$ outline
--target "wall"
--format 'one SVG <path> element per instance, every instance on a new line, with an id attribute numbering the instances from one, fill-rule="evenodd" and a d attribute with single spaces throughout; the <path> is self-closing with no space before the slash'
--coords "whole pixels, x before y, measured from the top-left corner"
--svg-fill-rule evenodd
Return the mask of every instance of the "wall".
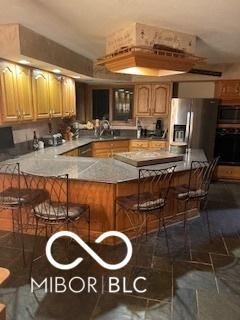
<path id="1" fill-rule="evenodd" d="M 214 92 L 215 86 L 214 82 L 179 82 L 178 84 L 177 97 L 180 98 L 213 98 L 214 96 Z"/>

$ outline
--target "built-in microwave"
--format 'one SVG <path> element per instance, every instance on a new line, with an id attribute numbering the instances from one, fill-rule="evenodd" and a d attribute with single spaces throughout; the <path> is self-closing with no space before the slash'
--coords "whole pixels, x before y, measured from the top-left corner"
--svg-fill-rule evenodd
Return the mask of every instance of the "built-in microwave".
<path id="1" fill-rule="evenodd" d="M 240 123 L 240 105 L 221 105 L 220 107 L 219 105 L 218 122 L 219 123 L 227 124 L 230 123 Z"/>

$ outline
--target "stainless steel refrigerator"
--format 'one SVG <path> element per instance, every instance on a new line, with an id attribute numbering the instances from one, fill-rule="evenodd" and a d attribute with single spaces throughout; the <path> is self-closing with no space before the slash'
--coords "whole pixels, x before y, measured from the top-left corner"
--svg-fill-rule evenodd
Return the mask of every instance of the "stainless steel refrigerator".
<path id="1" fill-rule="evenodd" d="M 203 149 L 208 159 L 211 160 L 214 154 L 214 149 L 216 130 L 217 119 L 218 109 L 219 100 L 215 99 L 185 99 L 173 98 L 171 108 L 170 133 L 170 143 L 175 142 L 185 142 L 189 149 Z"/>

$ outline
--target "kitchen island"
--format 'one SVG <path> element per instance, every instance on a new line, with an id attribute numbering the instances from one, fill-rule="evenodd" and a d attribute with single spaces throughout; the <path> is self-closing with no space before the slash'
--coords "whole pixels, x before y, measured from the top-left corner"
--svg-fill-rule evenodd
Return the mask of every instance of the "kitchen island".
<path id="1" fill-rule="evenodd" d="M 12 162 L 19 162 L 22 171 L 35 174 L 51 176 L 52 175 L 60 175 L 68 173 L 70 181 L 69 190 L 69 201 L 72 203 L 84 203 L 90 205 L 91 213 L 91 241 L 93 241 L 102 233 L 109 230 L 118 230 L 123 232 L 130 237 L 134 236 L 134 232 L 124 214 L 116 214 L 115 201 L 116 197 L 137 193 L 138 168 L 111 158 L 103 159 L 92 157 L 70 157 L 62 155 L 64 153 L 74 149 L 94 142 L 95 140 L 91 138 L 82 138 L 76 141 L 67 142 L 60 146 L 48 148 L 27 154 L 18 158 L 10 160 Z M 184 156 L 184 160 L 176 162 L 144 166 L 144 168 L 153 169 L 159 169 L 168 167 L 172 165 L 176 165 L 176 171 L 173 178 L 173 186 L 187 183 L 189 170 L 192 160 L 204 161 L 206 158 L 202 150 L 193 150 Z M 181 209 L 177 209 L 176 201 L 172 197 L 166 207 L 165 211 L 168 218 L 176 222 L 182 219 L 183 213 Z M 0 214 L 0 229 L 11 230 L 12 225 L 11 220 L 11 215 L 7 211 Z M 79 235 L 84 238 L 87 237 L 87 224 L 83 219 L 78 222 Z M 148 228 L 149 232 L 155 230 L 158 226 L 158 219 L 154 216 L 150 219 Z M 189 212 L 189 216 L 193 216 L 198 214 L 198 209 L 196 203 Z M 114 244 L 117 239 L 108 239 L 108 244 Z"/>

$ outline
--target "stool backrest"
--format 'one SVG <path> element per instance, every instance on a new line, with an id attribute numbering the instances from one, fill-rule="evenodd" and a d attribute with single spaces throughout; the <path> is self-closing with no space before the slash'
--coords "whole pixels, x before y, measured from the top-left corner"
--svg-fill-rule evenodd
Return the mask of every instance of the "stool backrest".
<path id="1" fill-rule="evenodd" d="M 35 209 L 40 215 L 44 215 L 45 220 L 57 220 L 61 214 L 62 217 L 68 218 L 68 213 L 69 181 L 68 174 L 61 175 L 57 176 L 47 176 L 31 174 L 24 172 L 22 172 L 25 182 L 27 189 L 31 190 L 35 190 L 42 191 L 48 194 L 42 203 L 35 203 Z"/>
<path id="2" fill-rule="evenodd" d="M 156 210 L 162 208 L 166 201 L 169 191 L 174 171 L 176 166 L 173 166 L 163 169 L 154 170 L 150 169 L 139 169 L 138 190 L 138 210 L 142 210 L 146 209 L 146 211 Z"/>
<path id="3" fill-rule="evenodd" d="M 14 189 L 15 191 L 14 198 L 19 204 L 20 202 L 20 167 L 19 163 L 0 163 L 0 206 L 4 206 L 7 203 L 11 203 L 12 201 L 9 191 L 10 190 Z"/>
<path id="4" fill-rule="evenodd" d="M 204 193 L 207 193 L 209 189 L 213 174 L 217 164 L 219 158 L 214 158 L 211 162 L 205 161 L 192 161 L 191 163 L 191 167 L 189 175 L 188 188 L 188 192 L 190 193 L 193 189 L 198 190 L 204 191 Z"/>

